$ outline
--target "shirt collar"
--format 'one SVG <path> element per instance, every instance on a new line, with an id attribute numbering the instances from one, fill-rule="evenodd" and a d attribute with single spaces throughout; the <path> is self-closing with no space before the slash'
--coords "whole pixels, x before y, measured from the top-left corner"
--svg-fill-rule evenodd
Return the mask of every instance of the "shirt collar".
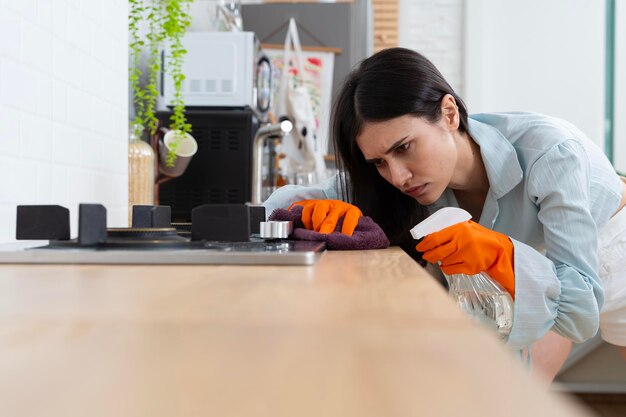
<path id="1" fill-rule="evenodd" d="M 496 128 L 487 124 L 477 121 L 470 116 L 468 120 L 469 124 L 469 133 L 472 139 L 479 145 L 481 154 L 488 178 L 491 192 L 497 200 L 509 192 L 522 181 L 523 173 L 515 149 L 508 139 Z"/>

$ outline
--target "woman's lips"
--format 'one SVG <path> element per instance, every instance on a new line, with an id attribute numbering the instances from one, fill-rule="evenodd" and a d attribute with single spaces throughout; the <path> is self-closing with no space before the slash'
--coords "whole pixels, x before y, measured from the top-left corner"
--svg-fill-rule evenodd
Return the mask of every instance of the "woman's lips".
<path id="1" fill-rule="evenodd" d="M 411 195 L 412 197 L 416 198 L 422 195 L 425 191 L 427 184 L 424 184 L 419 186 L 410 188 L 405 191 L 405 193 Z"/>

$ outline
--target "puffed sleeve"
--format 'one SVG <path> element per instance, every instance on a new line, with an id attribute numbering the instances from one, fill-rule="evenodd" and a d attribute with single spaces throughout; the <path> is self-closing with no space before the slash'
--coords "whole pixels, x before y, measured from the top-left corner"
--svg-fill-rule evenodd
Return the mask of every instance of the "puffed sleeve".
<path id="1" fill-rule="evenodd" d="M 593 337 L 599 329 L 599 312 L 603 304 L 604 294 L 598 275 L 597 244 L 597 227 L 591 212 L 590 195 L 590 176 L 589 161 L 583 146 L 574 140 L 569 140 L 554 147 L 537 160 L 529 172 L 527 188 L 528 196 L 538 208 L 538 218 L 543 226 L 546 252 L 545 256 L 529 246 L 514 240 L 514 260 L 516 283 L 516 293 L 514 325 L 507 344 L 514 348 L 520 348 L 540 339 L 549 329 L 577 343 Z"/>
<path id="2" fill-rule="evenodd" d="M 294 202 L 307 199 L 339 199 L 339 187 L 340 177 L 338 173 L 324 181 L 318 185 L 310 186 L 288 185 L 279 188 L 269 196 L 263 204 L 266 210 L 266 218 L 277 208 L 287 208 Z"/>

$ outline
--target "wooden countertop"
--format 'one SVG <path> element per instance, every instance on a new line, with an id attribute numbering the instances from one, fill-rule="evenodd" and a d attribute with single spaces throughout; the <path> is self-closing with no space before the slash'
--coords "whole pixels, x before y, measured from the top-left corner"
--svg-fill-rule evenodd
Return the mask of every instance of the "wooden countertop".
<path id="1" fill-rule="evenodd" d="M 0 265 L 0 416 L 116 416 L 291 416 L 525 416 L 533 415 L 582 416 L 587 414 L 567 399 L 545 391 L 495 338 L 460 314 L 443 289 L 403 252 L 395 249 L 325 253 L 316 266 L 104 266 Z"/>

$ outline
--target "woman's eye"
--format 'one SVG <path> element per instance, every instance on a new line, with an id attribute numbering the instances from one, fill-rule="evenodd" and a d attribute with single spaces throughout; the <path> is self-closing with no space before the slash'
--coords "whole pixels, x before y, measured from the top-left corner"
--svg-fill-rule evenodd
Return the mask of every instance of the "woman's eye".
<path id="1" fill-rule="evenodd" d="M 401 145 L 400 145 L 396 148 L 396 152 L 398 153 L 402 153 L 406 152 L 409 148 L 409 144 L 408 142 Z"/>
<path id="2" fill-rule="evenodd" d="M 382 166 L 383 162 L 383 160 L 377 160 L 373 162 L 373 165 L 378 168 Z"/>

